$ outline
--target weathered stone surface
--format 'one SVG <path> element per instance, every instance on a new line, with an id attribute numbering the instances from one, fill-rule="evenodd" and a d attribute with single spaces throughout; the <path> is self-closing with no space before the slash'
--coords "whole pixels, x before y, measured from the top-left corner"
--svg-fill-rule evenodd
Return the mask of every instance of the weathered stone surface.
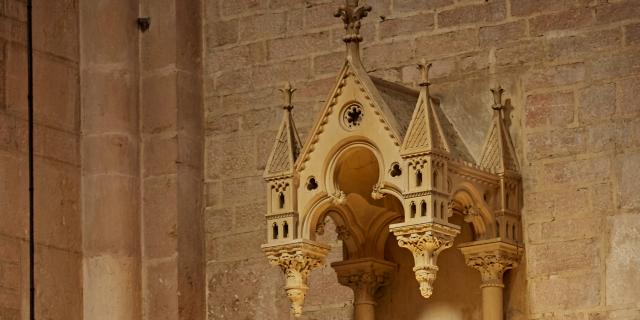
<path id="1" fill-rule="evenodd" d="M 543 69 L 539 69 L 528 74 L 525 80 L 525 89 L 530 90 L 544 88 L 549 88 L 574 84 L 585 80 L 585 76 L 586 72 L 584 64 L 580 63 L 572 63 L 574 64 L 561 65 L 550 67 Z"/>
<path id="2" fill-rule="evenodd" d="M 530 304 L 531 308 L 531 312 L 535 314 L 545 312 L 550 312 L 560 310 L 584 309 L 597 306 L 600 302 L 601 292 L 600 277 L 598 273 L 579 273 L 581 274 L 562 276 L 552 276 L 535 280 L 532 284 L 531 299 Z"/>
<path id="3" fill-rule="evenodd" d="M 579 102 L 580 106 L 579 119 L 580 123 L 591 123 L 596 122 L 610 118 L 615 113 L 616 97 L 616 88 L 614 84 L 609 83 L 601 85 L 588 87 L 581 90 L 579 94 Z"/>
<path id="4" fill-rule="evenodd" d="M 640 293 L 640 277 L 637 265 L 640 261 L 640 253 L 639 249 L 640 237 L 640 217 L 636 214 L 626 214 L 608 217 L 610 232 L 609 246 L 607 247 L 606 270 L 606 301 L 607 305 L 622 305 L 636 302 L 636 298 Z"/>
<path id="5" fill-rule="evenodd" d="M 506 3 L 503 1 L 492 1 L 486 3 L 475 5 L 468 5 L 448 10 L 443 10 L 438 13 L 438 27 L 447 27 L 458 26 L 468 24 L 497 22 L 506 18 Z"/>
<path id="6" fill-rule="evenodd" d="M 565 11 L 538 16 L 530 19 L 530 31 L 531 35 L 539 36 L 540 35 L 546 34 L 551 31 L 561 30 L 584 27 L 593 24 L 595 19 L 594 18 L 592 10 L 589 8 L 576 8 Z"/>
<path id="7" fill-rule="evenodd" d="M 426 31 L 431 31 L 434 27 L 434 15 L 431 13 L 427 13 L 423 14 L 419 14 L 406 17 L 389 18 L 382 21 L 379 26 L 379 30 L 380 38 L 383 39 L 399 36 L 406 36 L 406 34 L 415 30 Z"/>
<path id="8" fill-rule="evenodd" d="M 532 128 L 546 126 L 564 126 L 572 122 L 574 118 L 574 95 L 570 92 L 553 92 L 550 93 L 531 95 L 527 97 L 525 111 L 525 121 L 528 127 Z"/>
<path id="9" fill-rule="evenodd" d="M 466 29 L 462 30 L 445 33 L 416 38 L 416 55 L 422 57 L 429 58 L 429 59 L 447 55 L 456 54 L 466 51 L 472 51 L 478 44 L 478 31 L 475 29 Z"/>
<path id="10" fill-rule="evenodd" d="M 597 240 L 589 239 L 584 240 L 578 240 L 555 242 L 537 245 L 529 245 L 527 249 L 527 269 L 530 275 L 534 277 L 536 276 L 556 274 L 558 273 L 581 270 L 592 270 L 599 267 L 599 244 Z M 564 232 L 569 232 L 568 227 Z M 562 264 L 557 262 L 562 260 Z"/>

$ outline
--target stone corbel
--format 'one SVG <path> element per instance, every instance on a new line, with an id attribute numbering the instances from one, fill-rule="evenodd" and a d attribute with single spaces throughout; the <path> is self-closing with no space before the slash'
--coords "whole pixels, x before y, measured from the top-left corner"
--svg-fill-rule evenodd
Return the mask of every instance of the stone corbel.
<path id="1" fill-rule="evenodd" d="M 352 289 L 354 293 L 354 304 L 355 320 L 370 320 L 374 319 L 376 301 L 375 294 L 379 288 L 388 284 L 396 268 L 395 264 L 387 261 L 371 258 L 359 259 L 336 262 L 331 265 L 337 273 L 339 283 Z"/>
<path id="2" fill-rule="evenodd" d="M 438 269 L 437 264 L 437 258 L 440 252 L 452 246 L 455 237 L 460 231 L 460 227 L 453 225 L 448 225 L 432 222 L 427 223 L 413 224 L 412 225 L 400 224 L 391 225 L 390 230 L 396 236 L 399 246 L 410 250 L 414 257 L 414 261 L 415 265 L 413 269 L 415 273 L 416 279 L 419 282 L 421 295 L 427 299 L 433 294 L 433 284 L 435 280 Z"/>
<path id="3" fill-rule="evenodd" d="M 271 264 L 276 266 L 280 266 L 285 275 L 286 283 L 284 287 L 291 304 L 291 311 L 294 316 L 298 317 L 302 315 L 302 310 L 307 291 L 308 291 L 307 278 L 312 270 L 323 265 L 326 256 L 330 249 L 329 247 L 324 245 L 307 240 L 298 239 L 286 244 L 270 245 L 263 245 L 262 248 Z"/>

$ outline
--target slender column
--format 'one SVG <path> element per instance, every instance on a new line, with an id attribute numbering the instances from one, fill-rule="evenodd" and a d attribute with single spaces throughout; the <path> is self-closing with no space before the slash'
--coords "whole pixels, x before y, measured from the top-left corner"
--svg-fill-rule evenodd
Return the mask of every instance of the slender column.
<path id="1" fill-rule="evenodd" d="M 286 280 L 285 287 L 286 292 L 291 304 L 291 313 L 296 317 L 301 316 L 304 302 L 308 290 L 307 281 L 308 276 L 312 270 L 322 265 L 329 250 L 327 246 L 306 240 L 298 239 L 286 244 L 270 245 L 263 245 L 263 250 L 272 265 L 280 266 L 285 275 Z"/>
<path id="2" fill-rule="evenodd" d="M 334 263 L 331 265 L 336 271 L 340 284 L 350 287 L 354 292 L 354 320 L 375 320 L 375 309 L 376 303 L 375 294 L 379 288 L 389 283 L 393 272 L 396 270 L 396 265 L 387 261 L 370 258 L 363 259 L 351 260 Z"/>
<path id="3" fill-rule="evenodd" d="M 459 227 L 452 225 L 447 225 L 431 222 L 412 225 L 398 224 L 390 226 L 390 230 L 393 232 L 397 239 L 399 246 L 409 249 L 413 253 L 415 265 L 413 269 L 415 273 L 416 279 L 420 285 L 420 292 L 423 297 L 428 298 L 433 294 L 433 284 L 436 278 L 436 274 L 438 270 L 437 263 L 437 258 L 440 252 L 452 246 L 455 236 L 460 232 Z"/>
<path id="4" fill-rule="evenodd" d="M 503 279 L 503 275 L 506 270 L 517 267 L 520 255 L 518 247 L 514 244 L 496 241 L 491 242 L 477 242 L 460 248 L 465 257 L 466 264 L 480 271 L 482 282 L 481 286 L 483 306 L 483 320 L 503 320 L 503 292 L 504 288 Z"/>

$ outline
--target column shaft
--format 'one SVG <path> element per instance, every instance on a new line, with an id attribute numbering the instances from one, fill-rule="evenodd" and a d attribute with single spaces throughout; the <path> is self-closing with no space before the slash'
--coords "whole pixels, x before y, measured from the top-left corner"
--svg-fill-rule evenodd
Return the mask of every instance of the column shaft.
<path id="1" fill-rule="evenodd" d="M 484 286 L 482 289 L 483 315 L 483 320 L 503 320 L 503 287 L 499 286 Z"/>

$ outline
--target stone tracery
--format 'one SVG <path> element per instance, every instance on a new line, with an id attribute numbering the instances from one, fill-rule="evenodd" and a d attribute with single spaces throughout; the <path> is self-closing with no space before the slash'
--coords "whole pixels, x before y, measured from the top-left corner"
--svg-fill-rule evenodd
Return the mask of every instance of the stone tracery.
<path id="1" fill-rule="evenodd" d="M 292 116 L 292 95 L 294 91 L 289 84 L 282 90 L 285 94 L 284 117 L 265 171 L 265 179 L 269 187 L 267 221 L 269 242 L 262 247 L 272 264 L 280 266 L 286 274 L 286 289 L 294 315 L 300 316 L 307 289 L 307 275 L 321 264 L 329 249 L 314 241 L 315 234 L 323 231 L 323 219 L 329 214 L 339 218 L 338 233 L 347 250 L 345 261 L 333 264 L 341 283 L 352 288 L 356 296 L 356 319 L 373 319 L 374 291 L 392 278 L 394 265 L 384 260 L 384 241 L 389 233 L 394 233 L 400 247 L 410 250 L 414 259 L 414 273 L 423 297 L 430 298 L 439 268 L 437 258 L 442 251 L 451 247 L 461 227 L 448 221 L 455 213 L 463 216 L 465 222 L 473 226 L 474 240 L 460 246 L 468 265 L 482 274 L 484 320 L 502 319 L 502 275 L 507 269 L 515 268 L 522 252 L 520 242 L 520 180 L 517 158 L 504 118 L 501 88 L 492 89 L 494 115 L 479 161 L 475 161 L 449 120 L 429 94 L 429 64 L 424 61 L 417 66 L 420 72 L 420 92 L 368 76 L 360 61 L 358 44 L 362 39 L 359 35 L 360 20 L 366 16 L 371 7 L 358 7 L 358 1 L 348 0 L 336 15 L 345 21 L 347 57 L 330 98 L 305 145 L 299 139 Z M 291 229 L 285 238 L 284 225 Z M 413 101 L 410 105 L 398 101 Z"/>

